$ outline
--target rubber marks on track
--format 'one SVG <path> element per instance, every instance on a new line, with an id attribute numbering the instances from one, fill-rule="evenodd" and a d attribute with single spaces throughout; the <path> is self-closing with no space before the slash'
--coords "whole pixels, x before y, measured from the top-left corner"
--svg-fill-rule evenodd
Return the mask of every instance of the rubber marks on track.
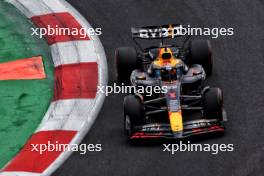
<path id="1" fill-rule="evenodd" d="M 31 144 L 44 144 L 48 145 L 48 141 L 51 144 L 68 144 L 76 134 L 76 131 L 69 131 L 55 130 L 53 131 L 41 131 L 34 134 L 32 136 L 28 141 L 27 143 L 19 153 L 5 169 L 4 167 L 4 171 L 20 171 L 29 172 L 42 173 L 63 151 L 54 151 L 52 152 L 48 151 L 44 151 L 40 158 L 40 153 L 37 151 L 32 151 L 33 148 Z"/>
<path id="2" fill-rule="evenodd" d="M 0 80 L 23 80 L 38 79 L 42 79 L 46 78 L 46 76 L 43 64 L 42 58 L 40 55 L 39 57 L 35 57 L 24 59 L 8 62 L 4 63 L 0 63 Z"/>
<path id="3" fill-rule="evenodd" d="M 62 28 L 66 28 L 70 30 L 73 30 L 73 28 L 78 29 L 79 32 L 82 28 L 78 21 L 69 13 L 67 12 L 63 12 L 65 13 L 53 13 L 44 15 L 36 16 L 32 17 L 31 19 L 38 28 L 42 28 L 46 29 L 51 28 L 57 30 L 55 29 Z M 78 40 L 89 40 L 89 38 L 87 35 L 86 37 L 79 35 L 81 34 L 69 36 L 70 35 L 59 35 L 55 33 L 54 35 L 46 35 L 45 38 L 46 38 L 49 45 L 51 45 L 58 42 L 75 41 Z"/>

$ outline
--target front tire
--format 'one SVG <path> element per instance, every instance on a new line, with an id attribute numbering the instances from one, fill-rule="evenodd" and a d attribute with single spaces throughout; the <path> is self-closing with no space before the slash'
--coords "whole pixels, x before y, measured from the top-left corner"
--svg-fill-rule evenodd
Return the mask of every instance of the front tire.
<path id="1" fill-rule="evenodd" d="M 223 110 L 223 97 L 221 89 L 217 88 L 211 88 L 206 91 L 205 92 L 203 96 L 203 101 L 205 117 L 209 119 L 219 119 L 221 122 L 223 119 L 223 114 L 222 116 Z"/>
<path id="2" fill-rule="evenodd" d="M 143 123 L 144 113 L 144 108 L 143 104 L 141 100 L 138 96 L 134 95 L 127 95 L 124 100 L 124 123 L 125 133 L 130 137 L 133 132 L 135 126 L 140 125 Z"/>

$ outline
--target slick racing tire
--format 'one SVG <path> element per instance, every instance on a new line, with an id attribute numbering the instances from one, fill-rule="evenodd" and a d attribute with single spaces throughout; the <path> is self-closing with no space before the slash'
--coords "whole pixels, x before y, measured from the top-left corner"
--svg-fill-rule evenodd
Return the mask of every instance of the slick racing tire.
<path id="1" fill-rule="evenodd" d="M 129 83 L 130 81 L 130 76 L 132 71 L 138 67 L 138 59 L 136 49 L 132 47 L 123 47 L 116 49 L 115 54 L 116 60 L 117 78 L 119 83 Z"/>
<path id="2" fill-rule="evenodd" d="M 140 98 L 134 95 L 127 95 L 124 100 L 124 115 L 125 119 L 124 120 L 125 132 L 130 136 L 134 128 L 134 126 L 141 125 L 143 121 L 144 113 L 144 109 L 143 104 L 140 99 Z"/>
<path id="3" fill-rule="evenodd" d="M 223 107 L 223 97 L 221 89 L 217 88 L 211 88 L 204 92 L 203 98 L 204 112 L 207 119 L 219 119 L 221 122 L 223 119 L 222 115 Z"/>
<path id="4" fill-rule="evenodd" d="M 212 55 L 212 51 L 210 43 L 210 41 L 206 40 L 194 40 L 190 42 L 189 48 L 190 56 L 189 54 L 190 60 L 189 61 L 191 65 L 194 64 L 200 64 L 204 68 L 206 75 L 210 75 L 212 74 L 213 64 Z"/>

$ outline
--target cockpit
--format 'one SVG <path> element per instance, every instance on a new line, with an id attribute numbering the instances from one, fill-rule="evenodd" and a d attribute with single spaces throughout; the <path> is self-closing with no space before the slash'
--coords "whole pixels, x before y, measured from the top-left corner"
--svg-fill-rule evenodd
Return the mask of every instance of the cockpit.
<path id="1" fill-rule="evenodd" d="M 171 81 L 180 79 L 184 72 L 184 67 L 185 65 L 181 59 L 176 58 L 176 53 L 171 50 L 173 49 L 169 48 L 165 47 L 166 48 L 161 48 L 160 47 L 159 52 L 156 58 L 153 62 L 153 64 L 152 66 L 155 71 L 155 73 L 156 77 L 160 77 L 162 81 Z"/>

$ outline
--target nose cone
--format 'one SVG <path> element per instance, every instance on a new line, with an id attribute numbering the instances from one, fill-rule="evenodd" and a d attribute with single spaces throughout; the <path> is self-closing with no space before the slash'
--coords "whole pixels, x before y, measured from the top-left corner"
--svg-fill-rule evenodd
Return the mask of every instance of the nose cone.
<path id="1" fill-rule="evenodd" d="M 169 115 L 171 128 L 173 135 L 174 138 L 182 138 L 183 136 L 183 124 L 182 115 L 181 111 L 177 112 L 169 112 Z"/>
<path id="2" fill-rule="evenodd" d="M 181 111 L 177 112 L 169 112 L 169 117 L 171 129 L 173 133 L 179 133 L 183 131 L 183 123 Z"/>

